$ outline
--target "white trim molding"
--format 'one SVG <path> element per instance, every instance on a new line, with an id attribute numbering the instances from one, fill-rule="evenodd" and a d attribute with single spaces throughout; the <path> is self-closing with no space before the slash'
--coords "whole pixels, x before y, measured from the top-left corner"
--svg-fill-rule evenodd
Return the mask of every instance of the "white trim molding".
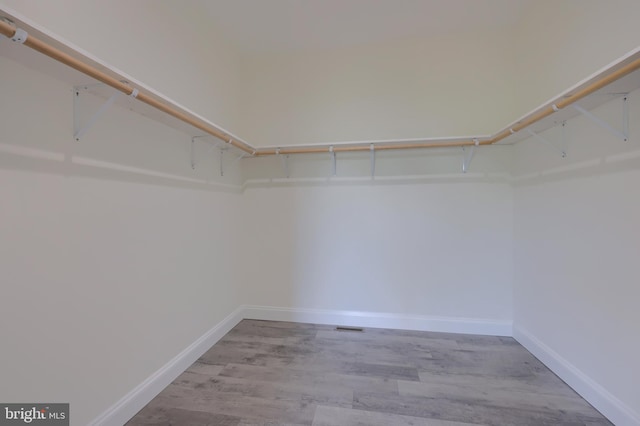
<path id="1" fill-rule="evenodd" d="M 640 413 L 625 404 L 603 387 L 524 328 L 514 325 L 513 332 L 513 337 L 530 352 L 605 416 L 617 426 L 640 426 Z"/>
<path id="2" fill-rule="evenodd" d="M 233 312 L 150 376 L 90 423 L 93 426 L 121 426 L 128 421 L 201 356 L 242 320 L 242 306 Z"/>
<path id="3" fill-rule="evenodd" d="M 423 316 L 419 315 L 372 312 L 292 308 L 244 305 L 243 310 L 243 317 L 247 319 L 287 321 L 322 324 L 412 330 L 502 336 L 512 336 L 512 322 L 508 320 Z"/>

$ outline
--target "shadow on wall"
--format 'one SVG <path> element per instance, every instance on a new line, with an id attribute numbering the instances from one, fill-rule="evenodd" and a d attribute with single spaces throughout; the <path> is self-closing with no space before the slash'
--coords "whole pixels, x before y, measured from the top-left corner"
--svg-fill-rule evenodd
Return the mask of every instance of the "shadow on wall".
<path id="1" fill-rule="evenodd" d="M 223 183 L 152 170 L 101 161 L 90 158 L 75 156 L 68 157 L 63 154 L 30 149 L 24 150 L 14 145 L 0 144 L 0 168 L 10 170 L 22 170 L 30 172 L 54 174 L 65 176 L 76 176 L 107 180 L 154 185 L 209 191 L 239 192 L 242 188 L 238 185 Z"/>
<path id="2" fill-rule="evenodd" d="M 562 167 L 558 167 L 512 178 L 513 185 L 520 186 L 535 185 L 566 180 L 583 178 L 611 174 L 640 169 L 640 149 L 623 154 L 618 154 L 573 164 Z"/>

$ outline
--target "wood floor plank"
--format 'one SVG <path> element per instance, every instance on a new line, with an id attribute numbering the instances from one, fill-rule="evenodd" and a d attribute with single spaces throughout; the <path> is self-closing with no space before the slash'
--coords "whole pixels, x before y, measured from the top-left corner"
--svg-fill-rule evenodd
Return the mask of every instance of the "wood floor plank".
<path id="1" fill-rule="evenodd" d="M 433 373 L 450 374 L 473 374 L 483 376 L 510 378 L 520 378 L 525 379 L 542 374 L 548 374 L 548 369 L 530 354 L 524 350 L 516 351 L 510 350 L 506 352 L 463 350 L 453 350 L 447 351 L 433 350 L 431 362 L 420 365 L 421 370 Z"/>
<path id="2" fill-rule="evenodd" d="M 410 380 L 419 381 L 418 371 L 416 368 L 383 364 L 379 364 L 360 362 L 347 362 L 342 365 L 340 373 L 351 375 L 369 377 L 374 377 L 393 380 L 393 379 L 400 380 Z"/>
<path id="3" fill-rule="evenodd" d="M 222 377 L 227 377 L 240 378 L 248 380 L 273 382 L 274 383 L 295 383 L 302 384 L 307 383 L 313 386 L 335 386 L 344 387 L 353 390 L 375 390 L 379 392 L 389 392 L 398 393 L 397 380 L 375 377 L 336 373 L 332 371 L 291 369 L 285 368 L 270 368 L 255 366 L 236 364 L 228 364 L 225 368 L 219 375 Z"/>
<path id="4" fill-rule="evenodd" d="M 513 408 L 556 411 L 563 410 L 577 415 L 582 414 L 587 418 L 593 414 L 593 408 L 581 398 L 572 395 L 566 396 L 545 394 L 533 391 L 527 391 L 512 389 L 496 388 L 486 384 L 473 385 L 463 382 L 451 384 L 398 381 L 399 395 L 403 396 L 407 395 L 439 399 L 453 399 L 474 400 L 481 404 L 499 407 L 513 407 Z"/>
<path id="5" fill-rule="evenodd" d="M 318 406 L 313 420 L 312 426 L 334 426 L 338 425 L 361 426 L 473 426 L 469 423 L 453 422 L 442 420 L 407 416 L 377 412 L 348 409 L 337 407 Z"/>
<path id="6" fill-rule="evenodd" d="M 266 399 L 295 402 L 302 402 L 347 407 L 351 407 L 353 399 L 353 391 L 347 387 L 336 386 L 330 383 L 322 384 L 317 384 L 294 382 L 281 382 L 250 380 L 219 376 L 211 376 L 195 373 L 185 372 L 172 384 L 187 388 Z"/>
<path id="7" fill-rule="evenodd" d="M 459 397 L 454 398 L 432 398 L 409 395 L 402 395 L 378 394 L 370 392 L 355 392 L 353 408 L 362 410 L 411 416 L 496 426 L 511 425 L 531 426 L 552 425 L 583 426 L 586 421 L 595 422 L 601 422 L 595 424 L 612 425 L 594 410 L 593 416 L 586 416 L 580 413 L 568 413 L 564 410 L 539 409 L 530 407 L 514 406 L 497 406 L 480 399 Z"/>
<path id="8" fill-rule="evenodd" d="M 191 365 L 185 372 L 197 373 L 209 376 L 217 376 L 225 367 L 221 365 L 215 365 L 207 364 L 197 361 Z"/>
<path id="9" fill-rule="evenodd" d="M 258 398 L 215 392 L 199 389 L 189 389 L 171 384 L 156 397 L 152 402 L 154 406 L 179 408 L 190 411 L 199 411 L 256 421 L 265 421 L 285 422 L 310 425 L 315 412 L 315 405 L 305 402 L 297 402 Z"/>
<path id="10" fill-rule="evenodd" d="M 537 393 L 545 395 L 556 395 L 569 397 L 582 398 L 556 376 L 552 373 L 550 374 L 534 375 L 526 378 L 518 377 L 513 378 L 473 374 L 456 374 L 444 372 L 435 373 L 426 371 L 420 371 L 419 376 L 422 382 L 448 385 L 463 385 L 473 388 L 482 388 L 489 392 L 496 391 L 500 392 L 505 391 L 526 392 Z"/>
<path id="11" fill-rule="evenodd" d="M 188 410 L 177 408 L 160 407 L 153 405 L 145 408 L 133 419 L 127 423 L 127 426 L 219 426 L 239 426 L 241 421 L 240 417 L 229 416 L 221 414 L 215 414 L 207 412 Z"/>
<path id="12" fill-rule="evenodd" d="M 460 349 L 459 343 L 455 340 L 451 339 L 443 339 L 432 337 L 422 336 L 422 337 L 398 335 L 386 333 L 385 332 L 368 329 L 364 332 L 349 332 L 333 330 L 319 330 L 316 334 L 316 338 L 330 340 L 366 342 L 370 343 L 376 346 L 390 346 L 393 348 L 399 348 L 413 350 L 421 350 L 428 351 L 435 348 L 442 349 Z"/>

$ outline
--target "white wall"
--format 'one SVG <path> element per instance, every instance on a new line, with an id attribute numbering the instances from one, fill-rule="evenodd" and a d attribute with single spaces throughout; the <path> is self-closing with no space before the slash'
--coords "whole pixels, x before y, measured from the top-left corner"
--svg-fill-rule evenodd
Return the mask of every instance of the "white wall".
<path id="1" fill-rule="evenodd" d="M 176 102 L 231 131 L 235 131 L 239 125 L 238 60 L 236 52 L 206 19 L 207 14 L 197 2 L 177 2 L 169 0 L 113 0 L 105 1 L 59 0 L 54 2 L 43 0 L 1 0 L 0 8 L 16 12 L 55 34 Z"/>
<path id="2" fill-rule="evenodd" d="M 640 424 L 640 396 L 637 391 L 640 375 L 636 365 L 640 355 L 640 341 L 637 337 L 640 320 L 637 302 L 640 296 L 637 263 L 640 253 L 637 221 L 640 214 L 640 199 L 637 188 L 640 183 L 640 127 L 637 119 L 640 115 L 640 91 L 630 95 L 631 137 L 630 142 L 623 142 L 583 117 L 568 121 L 568 158 L 563 160 L 550 148 L 531 139 L 517 146 L 515 159 L 519 177 L 515 190 L 515 250 L 514 325 L 517 337 L 539 356 L 556 368 L 562 378 L 577 389 L 616 424 Z M 621 123 L 622 101 L 618 99 L 593 111 L 613 124 Z M 559 141 L 557 129 L 548 131 L 547 138 Z"/>
<path id="3" fill-rule="evenodd" d="M 512 38 L 515 46 L 514 53 L 518 77 L 514 91 L 517 101 L 514 119 L 547 101 L 629 52 L 640 47 L 640 28 L 637 24 L 637 17 L 640 13 L 640 2 L 633 0 L 536 0 L 528 3 L 523 18 L 515 28 Z"/>
<path id="4" fill-rule="evenodd" d="M 244 270 L 245 300 L 249 304 L 275 307 L 389 313 L 405 316 L 439 317 L 454 320 L 459 318 L 510 322 L 512 314 L 512 260 L 512 194 L 509 184 L 490 182 L 434 182 L 371 184 L 346 183 L 256 188 L 246 189 L 243 199 L 245 222 L 244 253 L 253 266 Z"/>
<path id="5" fill-rule="evenodd" d="M 512 93 L 514 74 L 510 39 L 495 30 L 481 33 L 466 33 L 421 39 L 406 39 L 340 49 L 273 55 L 248 55 L 242 61 L 242 105 L 241 136 L 258 145 L 278 145 L 365 140 L 458 136 L 488 134 L 505 124 L 515 103 Z M 486 108 L 489 100 L 492 108 Z"/>
<path id="6" fill-rule="evenodd" d="M 7 402 L 43 401 L 70 402 L 72 424 L 84 426 L 221 321 L 241 303 L 234 266 L 240 193 L 232 189 L 239 177 L 216 178 L 217 162 L 216 156 L 200 158 L 202 167 L 192 171 L 189 161 L 189 137 L 122 108 L 112 107 L 79 142 L 73 140 L 72 90 L 68 85 L 0 56 L 0 74 L 12 77 L 0 79 L 2 129 L 0 143 L 0 339 L 2 348 L 0 356 L 0 400 Z M 86 114 L 100 103 L 96 99 L 85 104 Z"/>

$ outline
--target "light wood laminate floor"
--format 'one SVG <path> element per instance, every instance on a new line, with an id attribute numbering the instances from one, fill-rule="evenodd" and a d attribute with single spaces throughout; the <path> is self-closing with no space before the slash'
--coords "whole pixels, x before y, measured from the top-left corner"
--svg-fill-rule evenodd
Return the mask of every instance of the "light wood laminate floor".
<path id="1" fill-rule="evenodd" d="M 155 398 L 129 422 L 129 426 L 156 425 L 194 426 L 199 425 L 239 426 L 276 425 L 458 426 L 467 425 L 611 425 L 606 419 L 512 338 L 380 329 L 366 329 L 362 332 L 337 331 L 330 326 L 282 322 L 244 320 Z"/>

